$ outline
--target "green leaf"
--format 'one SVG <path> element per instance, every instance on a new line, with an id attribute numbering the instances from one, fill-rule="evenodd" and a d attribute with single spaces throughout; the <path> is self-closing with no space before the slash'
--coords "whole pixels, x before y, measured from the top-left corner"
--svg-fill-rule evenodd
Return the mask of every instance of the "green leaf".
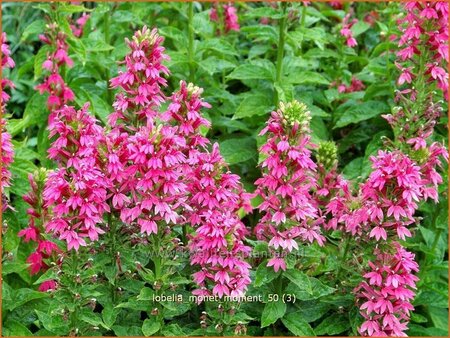
<path id="1" fill-rule="evenodd" d="M 83 43 L 85 48 L 87 52 L 99 52 L 110 51 L 114 49 L 114 47 L 108 44 L 103 40 L 99 39 L 83 39 Z"/>
<path id="2" fill-rule="evenodd" d="M 107 329 L 110 328 L 104 324 L 100 316 L 100 314 L 92 312 L 92 310 L 85 308 L 83 308 L 79 317 L 80 319 L 85 322 L 95 327 L 99 327 L 101 326 Z"/>
<path id="3" fill-rule="evenodd" d="M 144 301 L 146 301 L 153 300 L 154 292 L 151 288 L 145 287 L 139 292 L 141 293 L 137 296 L 137 300 Z"/>
<path id="4" fill-rule="evenodd" d="M 283 317 L 286 311 L 286 304 L 279 300 L 280 301 L 268 302 L 266 303 L 261 317 L 261 328 L 267 327 L 268 326 L 274 323 L 279 319 Z"/>
<path id="5" fill-rule="evenodd" d="M 37 285 L 42 283 L 43 282 L 51 279 L 55 279 L 57 276 L 57 275 L 54 269 L 49 269 L 36 280 L 33 284 L 33 285 Z"/>
<path id="6" fill-rule="evenodd" d="M 39 34 L 44 31 L 45 27 L 45 21 L 43 20 L 35 20 L 30 24 L 26 27 L 22 34 L 21 39 L 21 41 L 25 41 L 31 36 L 33 36 Z"/>
<path id="7" fill-rule="evenodd" d="M 112 329 L 116 335 L 116 336 L 120 337 L 121 336 L 142 336 L 142 331 L 140 327 L 131 325 L 126 326 L 114 325 L 112 328 Z"/>
<path id="8" fill-rule="evenodd" d="M 315 336 L 315 334 L 313 330 L 309 324 L 301 317 L 301 313 L 297 312 L 293 312 L 288 314 L 283 318 L 281 320 L 285 327 L 292 333 L 296 336 Z"/>
<path id="9" fill-rule="evenodd" d="M 274 19 L 280 19 L 283 17 L 283 13 L 281 13 L 281 11 L 271 7 L 260 7 L 256 8 L 253 8 L 245 14 L 245 17 L 250 18 L 262 18 L 262 17 Z"/>
<path id="10" fill-rule="evenodd" d="M 367 23 L 361 20 L 360 20 L 351 27 L 351 30 L 353 34 L 353 37 L 356 37 L 368 30 L 370 27 L 371 26 Z"/>
<path id="11" fill-rule="evenodd" d="M 349 320 L 345 316 L 338 314 L 333 314 L 333 315 L 326 317 L 314 330 L 317 335 L 336 335 L 341 333 L 345 331 L 351 327 Z"/>
<path id="12" fill-rule="evenodd" d="M 4 324 L 3 331 L 3 335 L 1 336 L 33 336 L 33 333 L 25 326 L 21 323 L 15 320 L 12 319 L 8 320 Z"/>
<path id="13" fill-rule="evenodd" d="M 92 10 L 85 7 L 81 5 L 66 4 L 62 4 L 58 7 L 58 11 L 62 13 L 71 14 L 76 13 L 87 12 L 91 12 Z"/>
<path id="14" fill-rule="evenodd" d="M 34 80 L 37 80 L 42 74 L 43 70 L 42 65 L 47 58 L 50 51 L 50 46 L 46 45 L 44 45 L 44 46 L 40 48 L 34 59 Z"/>
<path id="15" fill-rule="evenodd" d="M 316 72 L 310 71 L 305 71 L 297 69 L 296 71 L 290 73 L 285 79 L 288 83 L 299 85 L 302 84 L 325 85 L 329 85 L 330 82 L 321 74 Z"/>
<path id="16" fill-rule="evenodd" d="M 63 320 L 62 316 L 53 314 L 51 315 L 41 311 L 37 310 L 35 310 L 36 313 L 40 322 L 41 322 L 45 329 L 52 332 L 57 335 L 66 335 L 68 334 L 68 330 L 69 322 Z"/>
<path id="17" fill-rule="evenodd" d="M 102 317 L 103 321 L 108 328 L 111 328 L 114 324 L 116 321 L 117 317 L 120 312 L 120 309 L 118 308 L 113 308 L 112 305 L 108 304 L 109 305 L 106 305 L 102 312 Z"/>
<path id="18" fill-rule="evenodd" d="M 268 69 L 261 66 L 250 64 L 242 64 L 235 69 L 226 77 L 231 79 L 246 80 L 253 80 L 257 79 L 270 80 L 274 80 L 274 75 Z"/>
<path id="19" fill-rule="evenodd" d="M 165 325 L 163 329 L 162 330 L 162 334 L 165 336 L 173 336 L 171 337 L 178 336 L 186 336 L 186 334 L 178 324 L 168 324 L 170 325 Z"/>
<path id="20" fill-rule="evenodd" d="M 228 139 L 220 143 L 220 150 L 222 155 L 227 163 L 231 165 L 234 164 L 244 162 L 251 159 L 257 159 L 257 155 L 256 142 L 254 138 L 250 137 L 244 138 L 238 138 Z"/>
<path id="21" fill-rule="evenodd" d="M 233 118 L 236 119 L 254 116 L 264 115 L 268 113 L 273 107 L 269 96 L 261 94 L 252 94 L 254 95 L 249 95 L 244 98 L 239 105 Z"/>
<path id="22" fill-rule="evenodd" d="M 257 269 L 255 275 L 254 285 L 255 287 L 259 287 L 263 285 L 268 283 L 277 277 L 279 273 L 276 273 L 273 269 L 266 266 L 267 264 L 267 260 L 266 260 L 261 263 L 260 264 Z"/>
<path id="23" fill-rule="evenodd" d="M 298 270 L 286 270 L 283 275 L 286 277 L 300 289 L 312 295 L 313 293 L 311 282 L 308 276 L 304 273 Z"/>
<path id="24" fill-rule="evenodd" d="M 199 43 L 198 49 L 199 51 L 206 50 L 214 51 L 219 53 L 219 55 L 238 55 L 238 53 L 232 44 L 226 40 L 221 38 L 211 38 L 213 39 L 208 39 L 203 41 Z"/>
<path id="25" fill-rule="evenodd" d="M 160 330 L 161 326 L 161 324 L 156 317 L 151 317 L 153 318 L 147 319 L 145 320 L 142 327 L 142 332 L 143 332 L 145 336 L 150 336 L 156 333 Z"/>
<path id="26" fill-rule="evenodd" d="M 362 121 L 367 120 L 380 115 L 389 111 L 389 107 L 386 103 L 378 101 L 368 101 L 359 104 L 355 103 L 342 112 L 333 129 L 340 128 L 352 124 L 358 123 Z"/>

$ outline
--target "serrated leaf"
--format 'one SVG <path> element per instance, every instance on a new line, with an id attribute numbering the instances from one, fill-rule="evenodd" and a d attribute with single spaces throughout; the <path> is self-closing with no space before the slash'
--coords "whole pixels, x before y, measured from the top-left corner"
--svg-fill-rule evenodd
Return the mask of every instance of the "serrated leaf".
<path id="1" fill-rule="evenodd" d="M 268 80 L 273 80 L 274 76 L 269 70 L 261 66 L 250 64 L 244 64 L 239 66 L 230 73 L 227 77 L 231 79 L 246 80 L 253 80 L 257 79 Z"/>
<path id="2" fill-rule="evenodd" d="M 156 317 L 152 317 L 151 319 L 146 319 L 143 324 L 142 327 L 142 332 L 143 332 L 145 336 L 150 336 L 154 334 L 160 330 L 161 326 L 161 324 Z"/>
<path id="3" fill-rule="evenodd" d="M 351 27 L 351 30 L 353 34 L 353 37 L 356 37 L 368 30 L 370 27 L 371 26 L 367 23 L 361 20 L 360 20 Z"/>
<path id="4" fill-rule="evenodd" d="M 350 324 L 349 320 L 345 316 L 338 314 L 334 314 L 327 317 L 314 329 L 316 335 L 326 335 L 328 336 L 340 334 L 350 328 Z"/>
<path id="5" fill-rule="evenodd" d="M 236 119 L 254 116 L 264 115 L 268 113 L 273 107 L 270 99 L 267 95 L 259 94 L 252 94 L 254 95 L 249 95 L 244 98 L 238 107 L 235 114 L 232 118 Z"/>
<path id="6" fill-rule="evenodd" d="M 286 304 L 279 300 L 280 301 L 267 302 L 262 313 L 261 320 L 261 328 L 267 327 L 268 326 L 274 323 L 279 319 L 283 317 L 286 311 Z"/>
<path id="7" fill-rule="evenodd" d="M 350 124 L 355 124 L 365 120 L 367 120 L 380 115 L 389 111 L 389 107 L 386 103 L 378 101 L 369 101 L 358 104 L 352 105 L 342 112 L 333 129 L 341 128 Z"/>
<path id="8" fill-rule="evenodd" d="M 285 79 L 288 83 L 289 83 L 297 85 L 302 84 L 325 85 L 329 85 L 330 82 L 321 74 L 313 71 L 296 70 L 296 71 L 290 73 Z"/>
<path id="9" fill-rule="evenodd" d="M 263 261 L 258 267 L 255 274 L 254 286 L 257 287 L 268 283 L 277 277 L 279 273 L 277 273 L 272 269 L 274 268 L 269 268 L 265 265 L 267 265 L 267 261 Z"/>
<path id="10" fill-rule="evenodd" d="M 102 312 L 102 317 L 103 321 L 108 328 L 111 328 L 114 324 L 116 321 L 117 317 L 120 312 L 120 309 L 118 308 L 114 308 L 110 305 L 106 305 Z"/>
<path id="11" fill-rule="evenodd" d="M 250 137 L 240 138 L 227 139 L 220 143 L 220 150 L 222 155 L 227 163 L 231 165 L 234 164 L 244 162 L 251 159 L 257 159 L 257 155 L 256 142 L 254 138 Z"/>
<path id="12" fill-rule="evenodd" d="M 55 279 L 57 276 L 56 272 L 52 269 L 49 269 L 38 278 L 33 284 L 33 285 L 37 285 L 42 283 L 45 281 Z"/>
<path id="13" fill-rule="evenodd" d="M 282 321 L 282 322 L 288 330 L 296 336 L 315 336 L 315 332 L 314 331 L 308 323 L 301 317 L 301 313 L 297 312 L 293 312 L 288 314 L 280 320 Z"/>
<path id="14" fill-rule="evenodd" d="M 312 295 L 313 292 L 311 282 L 308 276 L 304 273 L 298 270 L 286 270 L 283 275 L 289 279 L 292 282 L 301 290 L 303 290 Z"/>
<path id="15" fill-rule="evenodd" d="M 45 27 L 45 21 L 43 20 L 35 20 L 30 24 L 26 27 L 22 34 L 21 39 L 21 41 L 26 41 L 30 36 L 42 33 L 44 31 Z"/>

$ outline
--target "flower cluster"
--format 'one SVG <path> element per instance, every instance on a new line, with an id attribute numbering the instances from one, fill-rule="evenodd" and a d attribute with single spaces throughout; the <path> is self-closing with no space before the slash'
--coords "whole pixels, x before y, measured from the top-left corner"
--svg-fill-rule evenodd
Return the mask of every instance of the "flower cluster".
<path id="1" fill-rule="evenodd" d="M 160 86 L 167 86 L 167 81 L 161 75 L 161 73 L 168 75 L 168 69 L 161 63 L 165 60 L 168 60 L 168 56 L 164 53 L 164 49 L 161 45 L 163 38 L 159 36 L 156 29 L 150 30 L 145 26 L 141 31 L 136 32 L 131 41 L 127 39 L 126 40 L 131 52 L 127 54 L 123 62 L 126 67 L 125 71 L 120 71 L 117 77 L 111 79 L 111 84 L 112 88 L 121 88 L 123 92 L 117 95 L 113 105 L 115 112 L 109 115 L 108 119 L 111 126 L 118 126 L 118 120 L 124 121 L 123 127 L 132 128 L 135 132 L 137 126 L 143 122 L 153 123 L 153 121 L 158 114 L 157 108 L 166 100 Z"/>
<path id="2" fill-rule="evenodd" d="M 414 260 L 414 255 L 406 250 L 398 243 L 394 242 L 391 247 L 393 252 L 388 253 L 377 250 L 376 254 L 376 258 L 374 262 L 369 262 L 370 271 L 364 274 L 365 281 L 358 286 L 355 291 L 358 303 L 360 305 L 361 313 L 365 320 L 359 329 L 360 335 L 373 336 L 405 336 L 404 330 L 407 330 L 407 325 L 410 315 L 410 311 L 415 310 L 410 301 L 416 296 L 414 290 L 416 287 L 415 283 L 418 279 L 413 273 L 418 271 L 418 265 Z"/>
<path id="3" fill-rule="evenodd" d="M 243 241 L 247 232 L 245 226 L 237 215 L 237 211 L 243 206 L 249 207 L 249 200 L 243 200 L 242 188 L 238 176 L 229 171 L 219 151 L 218 145 L 214 144 L 211 152 L 199 153 L 196 159 L 197 163 L 189 178 L 190 205 L 193 209 L 189 219 L 190 224 L 195 227 L 195 232 L 190 240 L 189 246 L 191 251 L 191 264 L 200 266 L 201 270 L 194 274 L 194 280 L 200 287 L 192 292 L 195 296 L 208 295 L 212 294 L 221 297 L 228 295 L 239 297 L 243 296 L 250 281 L 249 274 L 250 265 L 243 259 L 249 254 L 250 248 L 244 245 Z M 214 285 L 211 291 L 208 287 L 208 282 Z"/>
<path id="4" fill-rule="evenodd" d="M 283 257 L 288 250 L 298 249 L 297 241 L 323 244 L 325 239 L 321 234 L 319 225 L 323 221 L 318 216 L 318 210 L 310 192 L 316 188 L 315 170 L 316 166 L 311 158 L 309 128 L 310 113 L 305 105 L 296 101 L 285 104 L 281 102 L 278 111 L 273 111 L 266 127 L 261 131 L 260 135 L 269 134 L 267 142 L 260 149 L 260 153 L 267 157 L 260 164 L 263 175 L 255 183 L 257 187 L 256 194 L 261 196 L 263 200 L 259 207 L 262 216 L 255 229 L 257 238 L 261 240 L 268 240 L 270 246 L 276 255 L 269 261 L 268 266 L 273 266 L 276 271 L 280 268 L 285 270 L 286 266 Z"/>
<path id="5" fill-rule="evenodd" d="M 353 35 L 353 33 L 351 29 L 354 24 L 358 22 L 359 21 L 355 18 L 351 19 L 351 15 L 349 12 L 344 18 L 342 23 L 342 27 L 340 31 L 341 36 L 343 36 L 346 40 L 346 42 L 347 46 L 352 48 L 356 46 L 357 46 L 357 42 Z"/>
<path id="6" fill-rule="evenodd" d="M 228 3 L 221 6 L 216 4 L 211 8 L 210 15 L 210 20 L 218 23 L 222 26 L 225 33 L 232 31 L 239 31 L 240 27 L 238 21 L 237 10 L 232 3 Z"/>
<path id="7" fill-rule="evenodd" d="M 43 207 L 42 194 L 47 174 L 46 169 L 40 169 L 35 175 L 29 174 L 29 181 L 31 189 L 29 193 L 23 196 L 24 201 L 31 207 L 26 211 L 29 216 L 29 222 L 28 227 L 19 231 L 18 236 L 24 238 L 24 242 L 28 242 L 31 241 L 36 243 L 35 251 L 31 253 L 27 259 L 27 261 L 30 265 L 30 270 L 31 274 L 35 274 L 41 271 L 47 270 L 48 266 L 45 261 L 50 258 L 54 261 L 53 255 L 61 252 L 57 245 L 53 242 L 46 239 L 43 234 L 43 224 L 47 218 L 47 209 Z M 54 289 L 54 287 L 49 287 L 51 283 L 43 283 L 39 288 L 40 291 L 46 291 L 49 289 Z"/>
<path id="8" fill-rule="evenodd" d="M 83 13 L 74 23 L 70 25 L 70 27 L 75 37 L 81 37 L 83 34 L 84 27 L 90 17 L 90 15 L 85 13 Z"/>
<path id="9" fill-rule="evenodd" d="M 345 85 L 347 84 L 342 83 L 338 85 L 338 92 L 341 93 L 351 93 L 357 91 L 361 91 L 365 89 L 365 87 L 364 83 L 360 80 L 353 76 L 352 76 L 350 85 Z"/>
<path id="10" fill-rule="evenodd" d="M 402 71 L 398 81 L 398 85 L 411 84 L 415 78 L 425 76 L 427 82 L 437 82 L 437 87 L 442 90 L 447 98 L 448 84 L 448 74 L 442 62 L 448 62 L 448 18 L 449 4 L 446 2 L 413 2 L 404 3 L 406 14 L 399 22 L 401 34 L 399 41 L 399 50 L 397 54 L 399 61 L 396 66 Z M 409 89 L 405 89 L 403 93 L 409 93 L 413 101 L 417 95 L 415 87 Z M 426 61 L 425 65 L 425 69 L 419 69 L 419 63 L 415 60 L 422 57 Z"/>
<path id="11" fill-rule="evenodd" d="M 54 111 L 61 109 L 66 104 L 74 100 L 75 97 L 73 92 L 68 86 L 61 75 L 61 68 L 65 66 L 69 67 L 73 67 L 73 61 L 68 54 L 69 47 L 66 41 L 67 35 L 60 30 L 56 23 L 47 24 L 47 32 L 39 37 L 42 42 L 50 46 L 47 54 L 47 58 L 42 65 L 43 70 L 48 74 L 42 83 L 36 86 L 36 88 L 41 94 L 48 93 L 47 106 L 50 112 L 49 117 L 49 123 L 51 123 L 55 115 Z"/>
<path id="12" fill-rule="evenodd" d="M 103 214 L 110 211 L 106 198 L 110 182 L 104 172 L 100 154 L 105 143 L 104 129 L 98 125 L 96 120 L 87 112 L 89 104 L 85 104 L 80 110 L 76 111 L 73 107 L 65 106 L 61 109 L 56 111 L 53 121 L 49 126 L 50 137 L 57 136 L 48 152 L 50 158 L 56 161 L 59 167 L 48 175 L 43 194 L 45 207 L 51 208 L 52 216 L 49 221 L 45 223 L 46 232 L 51 232 L 67 242 L 68 250 L 74 249 L 78 250 L 80 246 L 86 246 L 85 237 L 95 242 L 99 235 L 104 233 L 100 226 L 103 222 Z"/>
<path id="13" fill-rule="evenodd" d="M 3 76 L 0 83 L 1 96 L 0 129 L 0 159 L 1 173 L 0 192 L 2 200 L 2 211 L 6 211 L 7 203 L 6 199 L 4 196 L 4 189 L 10 185 L 11 174 L 9 170 L 9 167 L 13 161 L 14 155 L 13 146 L 11 142 L 11 135 L 6 130 L 6 120 L 2 118 L 6 112 L 6 105 L 10 98 L 8 94 L 5 90 L 7 87 L 14 88 L 14 84 L 10 80 Z M 0 37 L 1 49 L 1 65 L 3 72 L 8 68 L 12 68 L 16 65 L 10 55 L 11 53 L 7 42 L 6 33 L 2 33 Z"/>

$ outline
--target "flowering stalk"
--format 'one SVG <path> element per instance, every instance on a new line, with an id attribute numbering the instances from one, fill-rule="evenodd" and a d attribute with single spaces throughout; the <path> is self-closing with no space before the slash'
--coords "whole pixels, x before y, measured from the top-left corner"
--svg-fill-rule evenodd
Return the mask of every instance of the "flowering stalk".
<path id="1" fill-rule="evenodd" d="M 191 265 L 200 265 L 201 271 L 194 273 L 194 280 L 200 287 L 192 292 L 196 296 L 216 295 L 222 298 L 225 294 L 237 297 L 243 296 L 250 282 L 249 273 L 250 266 L 244 259 L 251 249 L 243 243 L 247 232 L 244 225 L 236 214 L 243 205 L 248 212 L 250 206 L 247 195 L 242 193 L 243 189 L 238 176 L 231 173 L 228 169 L 219 151 L 218 145 L 214 143 L 212 152 L 198 154 L 197 165 L 191 173 L 189 190 L 191 195 L 191 205 L 193 209 L 189 219 L 190 224 L 196 228 L 189 244 L 191 251 Z M 212 283 L 212 290 L 207 286 Z"/>
<path id="2" fill-rule="evenodd" d="M 36 86 L 36 90 L 38 90 L 40 94 L 48 93 L 47 106 L 50 112 L 48 122 L 51 123 L 55 115 L 55 111 L 60 109 L 66 104 L 74 100 L 75 97 L 73 92 L 66 84 L 62 76 L 62 70 L 65 66 L 69 67 L 73 67 L 73 61 L 68 55 L 69 46 L 66 41 L 67 35 L 61 31 L 56 23 L 51 23 L 46 26 L 47 30 L 45 34 L 39 35 L 39 39 L 44 43 L 50 46 L 50 52 L 47 53 L 47 58 L 42 65 L 43 71 L 48 74 L 42 83 Z"/>
<path id="3" fill-rule="evenodd" d="M 4 189 L 10 186 L 11 174 L 9 170 L 9 167 L 12 163 L 14 159 L 14 153 L 13 146 L 11 142 L 11 135 L 6 130 L 7 121 L 3 118 L 7 111 L 6 109 L 7 103 L 10 98 L 9 94 L 4 90 L 8 87 L 14 89 L 14 84 L 8 79 L 3 76 L 0 83 L 1 96 L 0 127 L 0 194 L 2 209 L 2 213 L 7 209 L 8 205 Z M 11 53 L 7 41 L 6 33 L 2 33 L 0 37 L 1 47 L 1 66 L 4 73 L 6 69 L 15 67 L 14 61 L 10 55 Z"/>
<path id="4" fill-rule="evenodd" d="M 256 194 L 264 198 L 258 209 L 263 214 L 255 229 L 256 235 L 259 240 L 267 240 L 274 256 L 268 261 L 268 266 L 273 266 L 275 271 L 286 270 L 285 254 L 299 248 L 297 241 L 313 243 L 314 241 L 323 246 L 325 238 L 321 235 L 319 226 L 322 221 L 318 216 L 318 208 L 311 195 L 317 184 L 315 177 L 316 164 L 311 160 L 309 129 L 310 113 L 305 105 L 296 101 L 285 104 L 281 102 L 278 111 L 273 111 L 266 127 L 262 130 L 261 135 L 268 133 L 269 137 L 266 143 L 260 148 L 260 152 L 266 157 L 260 165 L 263 171 L 262 177 L 255 182 L 257 187 Z"/>
<path id="5" fill-rule="evenodd" d="M 346 45 L 351 48 L 357 46 L 357 42 L 352 33 L 351 29 L 354 24 L 358 22 L 358 19 L 355 18 L 351 19 L 351 13 L 348 13 L 344 18 L 342 23 L 342 27 L 340 31 L 341 36 L 343 36 L 346 40 Z"/>
<path id="6" fill-rule="evenodd" d="M 226 34 L 232 31 L 240 31 L 240 26 L 238 22 L 237 10 L 232 3 L 225 4 L 221 6 L 219 4 L 215 3 L 211 9 L 210 14 L 210 20 L 214 22 L 218 23 L 219 27 L 220 27 L 217 31 L 219 35 L 222 34 Z"/>
<path id="7" fill-rule="evenodd" d="M 85 237 L 95 242 L 104 231 L 101 227 L 104 213 L 110 211 L 109 205 L 105 201 L 110 184 L 109 180 L 103 172 L 103 162 L 100 156 L 105 144 L 104 130 L 87 111 L 89 104 L 85 104 L 83 108 L 77 111 L 72 107 L 66 106 L 60 110 L 55 111 L 55 115 L 52 122 L 49 126 L 50 137 L 58 136 L 48 151 L 49 157 L 57 162 L 59 167 L 48 175 L 43 195 L 46 207 L 52 207 L 52 219 L 45 224 L 46 231 L 54 234 L 62 240 L 66 240 L 68 250 L 74 249 L 78 251 L 79 247 L 87 245 Z"/>
<path id="8" fill-rule="evenodd" d="M 28 227 L 19 231 L 18 236 L 24 237 L 23 241 L 26 242 L 32 241 L 36 243 L 35 251 L 26 259 L 30 266 L 30 274 L 36 274 L 42 271 L 46 271 L 49 267 L 48 263 L 57 262 L 57 255 L 62 252 L 55 243 L 46 239 L 44 235 L 44 225 L 48 217 L 48 211 L 43 204 L 42 195 L 47 174 L 46 169 L 41 169 L 33 175 L 29 174 L 29 179 L 31 190 L 29 193 L 23 196 L 24 201 L 32 207 L 27 210 L 29 217 L 29 223 Z M 53 280 L 43 281 L 39 288 L 40 291 L 45 291 L 55 289 L 58 284 Z"/>

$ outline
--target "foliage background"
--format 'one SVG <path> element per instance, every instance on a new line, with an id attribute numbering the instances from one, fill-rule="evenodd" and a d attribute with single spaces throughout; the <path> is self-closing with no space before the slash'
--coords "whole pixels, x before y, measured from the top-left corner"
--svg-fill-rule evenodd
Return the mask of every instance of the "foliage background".
<path id="1" fill-rule="evenodd" d="M 188 3 L 98 3 L 88 2 L 83 5 L 92 11 L 82 39 L 69 39 L 71 54 L 76 66 L 65 71 L 65 80 L 76 95 L 76 104 L 80 106 L 86 101 L 91 101 L 91 110 L 103 124 L 111 110 L 114 93 L 107 89 L 109 79 L 117 74 L 117 60 L 121 60 L 126 52 L 125 38 L 144 25 L 158 28 L 171 59 L 167 64 L 172 74 L 167 92 L 177 89 L 179 80 L 186 79 L 203 88 L 205 100 L 214 107 L 204 113 L 213 123 L 207 135 L 211 140 L 219 142 L 222 153 L 234 172 L 240 175 L 248 191 L 254 191 L 253 183 L 259 176 L 257 147 L 263 141 L 257 136 L 278 100 L 298 99 L 304 101 L 312 112 L 313 141 L 334 140 L 339 148 L 340 169 L 347 178 L 362 181 L 370 172 L 369 157 L 382 146 L 382 137 L 392 137 L 390 127 L 381 116 L 392 108 L 397 70 L 394 65 L 396 44 L 388 39 L 390 35 L 397 33 L 395 18 L 400 12 L 399 3 L 345 3 L 343 9 L 336 10 L 326 3 L 314 3 L 308 6 L 293 2 L 287 6 L 293 17 L 288 20 L 282 67 L 277 66 L 280 8 L 274 8 L 266 3 L 236 3 L 242 30 L 217 37 L 215 24 L 209 20 L 210 3 L 195 3 L 193 21 L 194 44 L 189 48 Z M 41 65 L 46 55 L 38 36 L 44 29 L 48 4 L 2 2 L 2 26 L 8 37 L 16 66 L 7 76 L 17 85 L 8 107 L 9 130 L 13 137 L 16 155 L 12 167 L 13 183 L 8 195 L 15 210 L 3 214 L 3 297 L 2 318 L 5 335 L 62 334 L 58 319 L 51 318 L 50 297 L 36 291 L 36 278 L 29 275 L 25 261 L 31 247 L 19 241 L 16 233 L 27 225 L 26 205 L 21 198 L 29 189 L 27 175 L 41 166 L 51 168 L 53 164 L 46 158 L 48 145 L 46 97 L 37 94 L 34 88 L 42 77 Z M 283 319 L 277 330 L 272 326 L 260 329 L 265 316 L 273 319 L 279 309 L 265 310 L 258 304 L 244 304 L 242 321 L 248 324 L 248 334 L 300 334 L 289 325 L 290 318 L 302 318 L 313 331 L 302 331 L 306 334 L 356 334 L 355 310 L 349 288 L 344 285 L 332 285 L 326 273 L 338 269 L 339 241 L 338 237 L 333 239 L 338 244 L 322 251 L 312 247 L 308 253 L 308 274 L 324 287 L 313 297 L 288 306 L 279 317 Z M 406 245 L 416 253 L 421 268 L 419 285 L 409 335 L 448 335 L 448 246 L 447 183 L 440 188 L 440 204 L 425 203 L 419 207 L 423 221 Z M 142 292 L 144 283 L 124 287 L 130 300 L 121 309 L 95 318 L 104 324 L 103 334 L 142 335 L 141 326 L 147 315 L 142 313 L 133 320 L 131 315 L 145 311 L 137 295 Z M 339 34 L 340 22 L 351 6 L 360 22 L 352 28 L 359 45 L 354 49 L 346 47 Z M 195 332 L 199 309 L 192 305 L 176 317 L 179 325 L 162 334 L 191 334 Z M 333 82 L 349 84 L 353 75 L 364 82 L 366 90 L 340 94 Z M 66 16 L 72 14 L 76 17 L 83 9 L 77 5 L 64 5 L 59 8 L 59 25 L 68 30 Z M 258 268 L 254 273 L 251 294 L 268 283 L 267 271 Z M 435 139 L 447 143 L 447 117 L 443 116 L 437 127 Z M 245 221 L 250 228 L 256 224 L 257 214 L 246 216 Z M 272 23 L 264 26 L 259 21 L 261 17 L 271 18 Z M 368 15 L 374 16 L 375 22 L 371 25 L 363 20 Z"/>

